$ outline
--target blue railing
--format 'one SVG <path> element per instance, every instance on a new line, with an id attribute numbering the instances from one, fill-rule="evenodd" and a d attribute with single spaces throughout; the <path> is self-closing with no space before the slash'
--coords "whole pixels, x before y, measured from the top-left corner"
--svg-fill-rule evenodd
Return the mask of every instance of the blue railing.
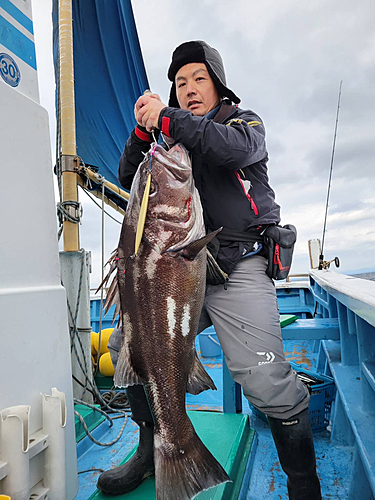
<path id="1" fill-rule="evenodd" d="M 293 314 L 300 318 L 306 319 L 307 318 L 312 318 L 314 313 L 314 300 L 308 287 L 308 281 L 304 287 L 303 283 L 296 282 L 294 283 L 284 283 L 277 287 L 277 296 L 280 314 Z"/>
<path id="2" fill-rule="evenodd" d="M 375 283 L 359 279 L 322 271 L 312 271 L 310 279 L 310 287 L 314 297 L 316 306 L 316 316 L 323 318 L 337 318 L 340 335 L 340 340 L 323 340 L 319 342 L 318 371 L 334 377 L 337 392 L 332 420 L 332 430 L 331 439 L 336 445 L 353 447 L 353 463 L 347 500 L 354 500 L 359 498 L 373 499 L 375 495 Z"/>

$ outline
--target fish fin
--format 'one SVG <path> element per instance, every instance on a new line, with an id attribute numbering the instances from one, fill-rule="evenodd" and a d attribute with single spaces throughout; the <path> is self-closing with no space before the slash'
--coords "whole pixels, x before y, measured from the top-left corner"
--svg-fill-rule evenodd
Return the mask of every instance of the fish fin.
<path id="1" fill-rule="evenodd" d="M 121 313 L 120 295 L 119 292 L 117 275 L 118 271 L 117 264 L 117 249 L 112 254 L 106 265 L 110 263 L 110 268 L 108 272 L 99 286 L 96 292 L 97 293 L 101 288 L 106 286 L 111 278 L 111 282 L 108 289 L 103 309 L 105 314 L 107 314 L 112 305 L 116 305 L 116 310 L 113 319 L 112 324 L 113 324 L 118 314 Z"/>
<path id="2" fill-rule="evenodd" d="M 119 298 L 119 293 L 118 286 L 117 277 L 115 276 L 107 292 L 107 294 L 104 306 L 105 314 L 107 314 L 107 313 L 112 306 L 113 305 L 118 304 Z"/>
<path id="3" fill-rule="evenodd" d="M 121 316 L 121 309 L 120 300 L 118 300 L 118 302 L 116 304 L 115 312 L 113 316 L 112 325 L 113 325 L 115 321 L 118 316 Z"/>
<path id="4" fill-rule="evenodd" d="M 124 338 L 119 354 L 118 361 L 116 367 L 114 378 L 114 385 L 117 387 L 126 387 L 134 385 L 141 385 L 144 383 L 136 372 L 131 359 L 131 356 L 128 344 Z"/>
<path id="5" fill-rule="evenodd" d="M 210 488 L 231 480 L 223 468 L 202 442 L 192 428 L 192 434 L 188 440 L 184 440 L 185 444 L 180 446 L 163 440 L 157 430 L 155 430 L 154 441 L 154 450 L 156 485 L 156 500 L 168 500 L 172 499 L 185 500 L 189 500 L 193 498 L 201 492 Z"/>
<path id="6" fill-rule="evenodd" d="M 99 290 L 107 284 L 110 278 L 113 273 L 117 268 L 117 263 L 116 259 L 117 255 L 117 250 L 112 251 L 112 255 L 105 265 L 105 266 L 109 264 L 110 264 L 110 268 L 103 280 L 98 287 L 95 293 L 98 293 Z"/>
<path id="7" fill-rule="evenodd" d="M 195 349 L 195 354 L 193 364 L 190 372 L 188 377 L 187 386 L 187 391 L 191 394 L 196 395 L 208 389 L 217 390 L 217 389 L 213 381 L 204 368 L 197 354 Z"/>
<path id="8" fill-rule="evenodd" d="M 198 254 L 222 229 L 222 227 L 201 238 L 192 242 L 182 249 L 180 252 L 182 256 L 192 261 Z"/>

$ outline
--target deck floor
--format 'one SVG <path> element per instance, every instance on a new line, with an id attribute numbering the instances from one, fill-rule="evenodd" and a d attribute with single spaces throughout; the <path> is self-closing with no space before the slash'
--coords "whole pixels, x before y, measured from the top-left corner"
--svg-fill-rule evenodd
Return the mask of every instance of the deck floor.
<path id="1" fill-rule="evenodd" d="M 287 500 L 286 477 L 281 469 L 268 425 L 252 413 L 246 400 L 243 396 L 243 413 L 251 414 L 251 423 L 258 436 L 258 443 L 253 461 L 253 468 L 247 495 L 242 500 Z M 323 499 L 336 499 L 345 500 L 347 496 L 347 488 L 353 456 L 351 448 L 334 446 L 330 440 L 330 434 L 329 430 L 314 433 L 318 472 L 321 481 Z M 122 437 L 119 442 L 108 448 L 95 445 L 91 446 L 86 437 L 78 446 L 78 470 L 83 471 L 97 468 L 106 470 L 119 464 L 135 445 L 138 440 L 138 426 L 129 418 Z M 187 408 L 192 409 L 210 411 L 222 411 L 222 370 L 221 357 L 217 358 L 202 358 L 204 365 L 217 386 L 218 391 L 207 391 L 197 396 L 187 395 Z M 285 341 L 284 346 L 285 354 L 290 361 L 298 362 L 304 369 L 315 370 L 317 354 L 313 352 L 313 342 L 307 341 Z M 100 472 L 95 471 L 83 473 L 79 475 L 80 488 L 76 500 L 87 500 L 95 491 L 97 478 Z M 109 429 L 106 421 L 93 432 L 100 441 L 111 441 L 118 433 L 124 419 L 116 419 L 113 427 Z"/>

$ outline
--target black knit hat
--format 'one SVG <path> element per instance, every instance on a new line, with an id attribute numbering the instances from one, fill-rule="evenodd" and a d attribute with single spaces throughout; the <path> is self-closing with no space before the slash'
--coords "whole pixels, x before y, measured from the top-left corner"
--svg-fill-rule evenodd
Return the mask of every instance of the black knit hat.
<path id="1" fill-rule="evenodd" d="M 175 77 L 180 68 L 189 63 L 205 63 L 208 71 L 220 96 L 229 98 L 233 102 L 237 104 L 240 103 L 240 99 L 226 86 L 226 78 L 222 59 L 218 51 L 210 46 L 204 41 L 190 41 L 182 44 L 175 49 L 172 56 L 172 61 L 168 71 L 168 78 L 172 83 L 169 100 L 169 106 L 180 108 L 176 94 Z"/>

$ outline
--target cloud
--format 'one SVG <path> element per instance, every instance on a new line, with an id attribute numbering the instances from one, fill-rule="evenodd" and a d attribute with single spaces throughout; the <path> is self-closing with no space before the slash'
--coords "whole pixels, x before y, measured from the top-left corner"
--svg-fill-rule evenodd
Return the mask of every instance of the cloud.
<path id="1" fill-rule="evenodd" d="M 166 75 L 174 48 L 186 40 L 203 39 L 218 49 L 224 60 L 228 84 L 242 99 L 241 107 L 252 109 L 260 115 L 266 125 L 269 156 L 269 171 L 270 181 L 282 210 L 282 222 L 295 224 L 299 232 L 292 272 L 305 272 L 309 265 L 307 239 L 322 237 L 339 83 L 343 81 L 336 150 L 328 214 L 325 252 L 329 258 L 340 255 L 343 270 L 375 267 L 374 259 L 375 177 L 373 170 L 375 155 L 374 127 L 375 105 L 375 33 L 373 27 L 375 4 L 372 0 L 341 0 L 302 2 L 296 0 L 274 1 L 237 0 L 228 4 L 227 0 L 158 1 L 137 0 L 132 3 L 150 86 L 167 103 L 170 85 Z M 54 144 L 54 89 L 50 37 L 50 0 L 33 0 L 41 101 L 50 113 L 52 140 Z M 93 252 L 94 268 L 92 282 L 98 284 L 100 275 L 100 210 L 83 197 L 84 217 L 81 232 L 81 244 Z M 106 259 L 117 244 L 119 232 L 118 225 L 106 218 Z"/>

